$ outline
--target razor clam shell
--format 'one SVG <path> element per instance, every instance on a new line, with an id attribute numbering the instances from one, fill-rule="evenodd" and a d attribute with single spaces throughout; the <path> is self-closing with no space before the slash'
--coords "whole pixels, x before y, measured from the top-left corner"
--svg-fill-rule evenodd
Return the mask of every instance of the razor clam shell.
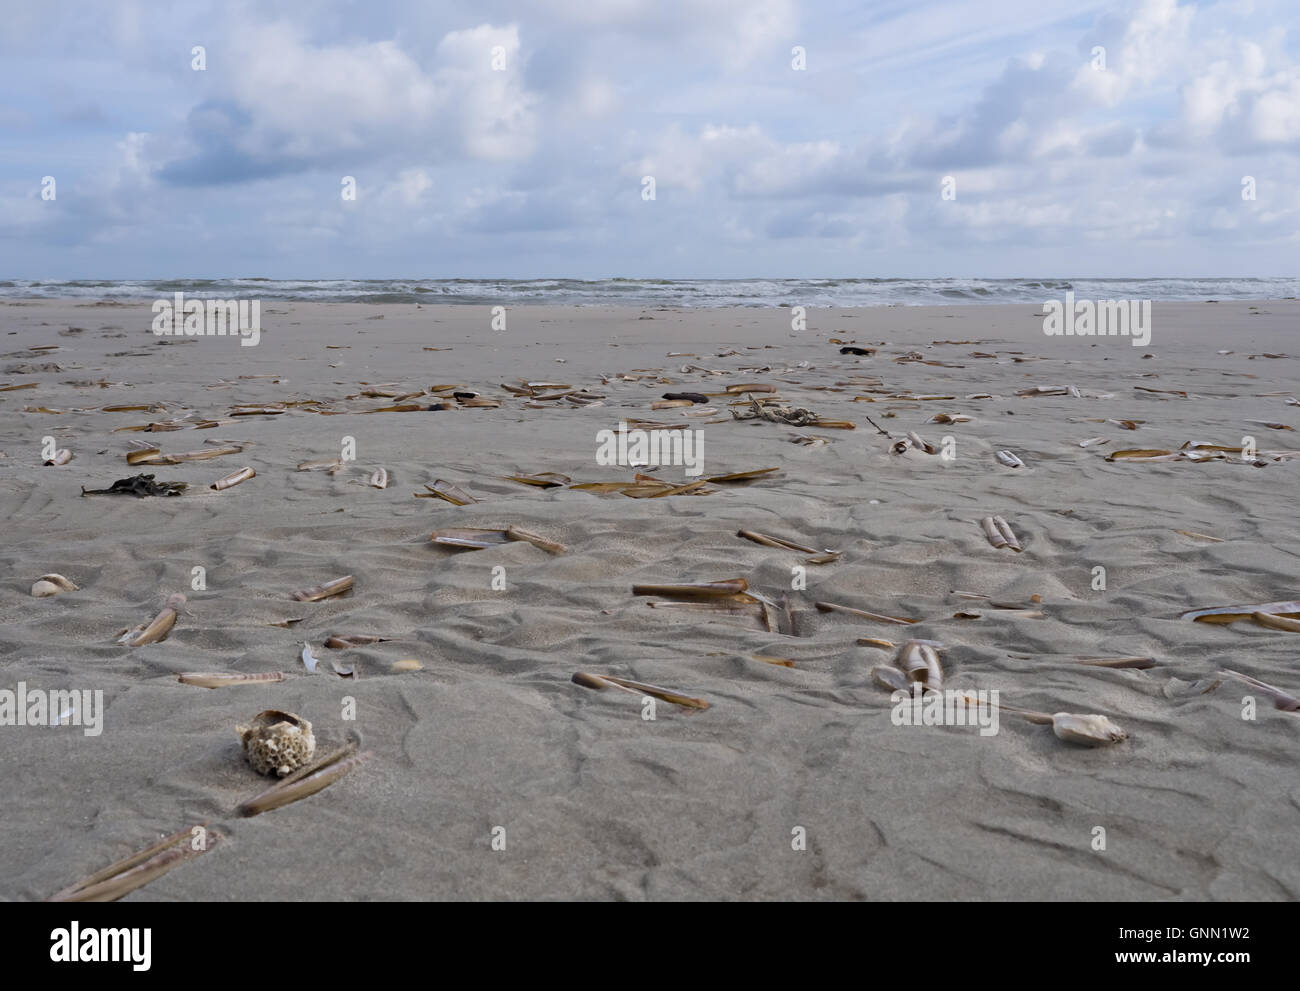
<path id="1" fill-rule="evenodd" d="M 211 689 L 242 684 L 279 682 L 284 680 L 285 675 L 281 672 L 240 673 L 206 672 L 187 672 L 177 675 L 177 681 L 184 684 Z"/>
<path id="2" fill-rule="evenodd" d="M 352 574 L 330 581 L 318 586 L 291 593 L 291 597 L 298 601 L 313 602 L 340 595 L 352 590 L 354 582 Z"/>
<path id="3" fill-rule="evenodd" d="M 127 646 L 136 647 L 165 640 L 175 624 L 179 609 L 187 600 L 183 594 L 176 593 L 168 597 L 164 607 L 146 627 L 133 632 L 134 636 L 121 638 L 118 643 L 125 642 Z"/>
<path id="4" fill-rule="evenodd" d="M 726 598 L 749 591 L 749 584 L 743 577 L 710 582 L 663 584 L 637 584 L 632 586 L 632 594 L 638 596 L 663 596 L 671 598 L 704 599 Z"/>
<path id="5" fill-rule="evenodd" d="M 1006 545 L 1014 551 L 1019 552 L 1023 550 L 1017 536 L 1005 519 L 1000 516 L 993 516 L 992 520 L 1005 541 Z"/>
<path id="6" fill-rule="evenodd" d="M 292 774 L 265 791 L 241 804 L 236 811 L 240 816 L 249 817 L 279 808 L 320 791 L 349 773 L 370 756 L 369 752 L 339 759 L 332 755 L 315 764 L 299 769 L 300 774 Z"/>
<path id="7" fill-rule="evenodd" d="M 219 491 L 230 488 L 256 476 L 255 471 L 250 467 L 245 467 L 237 471 L 232 473 L 211 484 L 209 488 Z"/>
<path id="8" fill-rule="evenodd" d="M 1300 600 L 1293 600 L 1245 605 L 1235 605 L 1197 609 L 1181 614 L 1179 618 L 1212 623 L 1230 623 L 1240 619 L 1252 618 L 1255 612 L 1290 618 L 1300 618 Z"/>
<path id="9" fill-rule="evenodd" d="M 1025 463 L 1013 452 L 1009 450 L 997 450 L 996 457 L 998 461 L 1007 466 L 1013 468 L 1021 468 L 1025 467 Z"/>
<path id="10" fill-rule="evenodd" d="M 1008 542 L 996 525 L 994 516 L 984 517 L 981 521 L 981 525 L 989 542 L 996 550 L 1006 546 Z"/>
<path id="11" fill-rule="evenodd" d="M 52 897 L 51 902 L 106 902 L 115 901 L 166 873 L 175 867 L 210 850 L 224 837 L 216 829 L 208 829 L 206 835 L 207 842 L 202 849 L 195 850 L 187 840 L 193 835 L 192 828 L 180 831 L 141 853 L 112 866 L 120 868 L 114 872 L 109 868 Z"/>

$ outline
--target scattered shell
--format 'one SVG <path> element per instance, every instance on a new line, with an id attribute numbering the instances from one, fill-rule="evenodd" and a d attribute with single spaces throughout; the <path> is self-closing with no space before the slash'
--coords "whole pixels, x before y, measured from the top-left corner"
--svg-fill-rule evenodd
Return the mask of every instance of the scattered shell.
<path id="1" fill-rule="evenodd" d="M 31 594 L 36 597 L 45 597 L 57 595 L 64 591 L 74 591 L 80 589 L 77 585 L 63 575 L 55 573 L 49 573 L 41 576 L 31 587 Z"/>
<path id="2" fill-rule="evenodd" d="M 255 771 L 262 774 L 275 774 L 282 777 L 309 762 L 315 750 L 315 740 L 310 722 L 294 714 L 276 710 L 265 710 L 254 717 L 250 723 L 238 725 L 236 729 L 248 761 Z"/>
<path id="3" fill-rule="evenodd" d="M 988 540 L 994 548 L 1010 547 L 1014 551 L 1019 552 L 1023 549 L 1016 535 L 1004 519 L 998 515 L 982 518 L 981 524 Z"/>
<path id="4" fill-rule="evenodd" d="M 213 848 L 224 837 L 215 829 L 206 829 L 206 842 L 196 849 L 193 841 L 196 828 L 202 828 L 205 823 L 198 827 L 186 827 L 143 850 L 120 860 L 53 895 L 49 902 L 110 902 L 118 899 L 168 872 L 175 867 Z"/>
<path id="5" fill-rule="evenodd" d="M 354 734 L 349 742 L 310 764 L 303 766 L 256 796 L 241 804 L 236 811 L 242 816 L 249 817 L 278 808 L 316 793 L 349 773 L 371 754 L 367 753 L 358 753 L 359 737 Z"/>
<path id="6" fill-rule="evenodd" d="M 1104 715 L 1091 714 L 1083 715 L 1064 713 L 1057 713 L 1052 716 L 1053 731 L 1058 738 L 1068 742 L 1090 746 L 1097 746 L 1115 743 L 1125 740 L 1128 736 L 1127 732 Z"/>
<path id="7" fill-rule="evenodd" d="M 368 484 L 379 489 L 383 489 L 387 487 L 389 482 L 387 469 L 378 466 L 372 473 L 369 479 Z"/>
<path id="8" fill-rule="evenodd" d="M 294 592 L 291 597 L 298 601 L 319 601 L 331 597 L 340 595 L 352 590 L 353 586 L 353 576 L 348 575 L 315 587 Z"/>
<path id="9" fill-rule="evenodd" d="M 168 597 L 164 607 L 148 625 L 129 631 L 117 641 L 131 647 L 136 647 L 164 640 L 175 624 L 179 609 L 186 603 L 186 597 L 180 593 L 174 593 Z"/>
<path id="10" fill-rule="evenodd" d="M 477 503 L 478 499 L 451 483 L 441 479 L 436 479 L 432 485 L 425 483 L 425 487 L 428 491 L 428 495 L 417 493 L 418 497 L 437 497 L 458 506 L 462 506 Z"/>
<path id="11" fill-rule="evenodd" d="M 405 672 L 422 670 L 423 666 L 419 660 L 413 659 L 404 659 L 394 662 L 391 668 L 394 672 Z"/>
<path id="12" fill-rule="evenodd" d="M 920 620 L 877 614 L 856 608 L 828 602 L 818 601 L 813 604 L 819 612 L 838 612 L 877 622 L 883 622 L 904 625 L 918 623 Z"/>
<path id="13" fill-rule="evenodd" d="M 332 649 L 346 649 L 375 643 L 386 642 L 392 638 L 369 634 L 333 634 L 325 640 L 324 647 Z"/>
<path id="14" fill-rule="evenodd" d="M 910 681 L 903 671 L 887 665 L 873 667 L 870 672 L 873 682 L 882 687 L 894 691 L 910 691 Z"/>
<path id="15" fill-rule="evenodd" d="M 240 684 L 259 683 L 271 683 L 283 681 L 285 676 L 282 672 L 242 673 L 200 672 L 187 672 L 176 676 L 179 683 L 212 689 Z"/>
<path id="16" fill-rule="evenodd" d="M 1300 600 L 1293 600 L 1246 605 L 1236 605 L 1199 609 L 1183 613 L 1180 618 L 1209 623 L 1228 623 L 1247 618 L 1253 618 L 1255 613 L 1262 613 L 1300 619 Z"/>
<path id="17" fill-rule="evenodd" d="M 211 484 L 209 488 L 219 491 L 227 489 L 254 477 L 256 473 L 251 467 L 245 467 L 242 469 L 228 475 Z"/>
<path id="18" fill-rule="evenodd" d="M 1021 468 L 1025 467 L 1024 462 L 1013 452 L 1009 450 L 1000 450 L 995 453 L 998 461 L 1007 466 L 1013 468 Z"/>
<path id="19" fill-rule="evenodd" d="M 942 689 L 943 676 L 937 653 L 934 647 L 924 641 L 916 640 L 908 640 L 900 648 L 895 662 L 907 677 L 908 681 L 918 681 L 933 689 Z"/>
<path id="20" fill-rule="evenodd" d="M 304 641 L 301 656 L 302 661 L 309 673 L 315 674 L 319 659 L 312 655 L 310 645 Z"/>
<path id="21" fill-rule="evenodd" d="M 73 455 L 69 449 L 57 449 L 52 457 L 44 461 L 44 466 L 56 466 L 65 464 L 72 460 Z"/>
<path id="22" fill-rule="evenodd" d="M 1252 612 L 1252 618 L 1257 624 L 1275 629 L 1293 632 L 1300 632 L 1300 620 L 1286 618 L 1262 611 Z"/>
<path id="23" fill-rule="evenodd" d="M 607 675 L 596 675 L 583 672 L 576 672 L 571 679 L 574 683 L 597 690 L 604 690 L 612 687 L 641 696 L 650 696 L 688 708 L 703 710 L 710 707 L 708 702 L 702 699 L 687 696 L 672 690 Z"/>

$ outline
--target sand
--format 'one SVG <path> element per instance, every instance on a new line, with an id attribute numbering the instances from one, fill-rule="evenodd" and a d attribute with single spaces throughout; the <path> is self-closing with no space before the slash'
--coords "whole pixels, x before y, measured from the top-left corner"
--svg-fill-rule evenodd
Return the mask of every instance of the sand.
<path id="1" fill-rule="evenodd" d="M 1299 425 L 1297 359 L 1251 356 L 1300 352 L 1300 302 L 1156 304 L 1152 344 L 1044 336 L 1034 305 L 818 310 L 795 332 L 787 309 L 521 308 L 496 332 L 488 308 L 264 303 L 260 344 L 153 336 L 148 306 L 13 301 L 0 307 L 0 384 L 39 382 L 38 388 L 0 393 L 0 516 L 4 520 L 0 688 L 103 690 L 106 708 L 100 736 L 72 727 L 0 727 L 4 813 L 0 897 L 37 900 L 180 827 L 205 820 L 227 836 L 215 849 L 128 896 L 146 900 L 377 899 L 1293 899 L 1300 895 L 1300 717 L 1261 703 L 1255 720 L 1242 719 L 1242 688 L 1180 695 L 1178 687 L 1231 667 L 1300 694 L 1299 635 L 1242 622 L 1218 627 L 1177 618 L 1192 607 L 1298 598 L 1296 498 L 1300 462 L 1108 464 L 1108 450 L 1257 437 L 1262 450 L 1300 450 L 1298 434 L 1247 424 L 1249 418 Z M 705 474 L 778 466 L 779 474 L 708 495 L 650 499 L 520 486 L 501 475 L 556 470 L 580 481 L 629 479 L 635 469 L 596 464 L 597 433 L 624 418 L 679 419 L 648 404 L 667 390 L 715 390 L 742 381 L 775 383 L 785 401 L 859 424 L 852 432 L 729 419 L 703 426 Z M 868 674 L 892 655 L 857 638 L 940 639 L 949 687 L 1000 690 L 1003 701 L 1033 709 L 1106 714 L 1130 733 L 1116 746 L 1085 750 L 1004 712 L 993 737 L 969 727 L 894 726 L 889 695 Z M 371 757 L 353 773 L 314 797 L 249 820 L 232 810 L 267 784 L 242 759 L 234 727 L 267 707 L 309 718 L 323 750 L 358 732 Z M 133 434 L 114 429 L 185 414 L 224 418 L 234 404 L 313 399 L 356 410 L 393 400 L 344 400 L 364 383 L 461 384 L 504 401 L 501 409 L 327 416 L 301 408 L 209 429 Z M 796 636 L 775 635 L 744 619 L 648 608 L 631 584 L 740 577 L 791 602 Z M 429 544 L 435 527 L 515 524 L 568 545 L 561 557 L 524 543 L 460 554 Z M 573 685 L 578 670 L 650 681 L 709 701 L 705 712 L 659 703 L 649 722 L 637 697 Z M 129 441 L 154 440 L 166 452 L 198 450 L 212 437 L 249 442 L 246 452 L 200 463 L 127 469 Z M 354 630 L 394 640 L 345 652 L 360 678 L 306 673 L 298 657 L 305 639 L 326 660 L 325 636 Z M 606 395 L 603 406 L 530 409 L 500 386 L 520 379 L 564 382 Z M 807 567 L 807 590 L 790 588 L 801 555 L 737 539 L 741 526 L 844 552 L 836 563 Z M 148 621 L 173 591 L 190 600 L 166 641 L 132 649 L 113 643 L 120 629 Z M 191 484 L 180 498 L 80 497 L 139 470 Z M 207 690 L 177 683 L 180 671 L 287 672 L 284 683 Z M 893 453 L 865 416 L 892 433 L 955 438 L 956 458 Z M 819 599 L 923 621 L 907 628 L 814 610 Z M 1023 554 L 991 548 L 978 524 L 1000 513 L 1023 539 Z M 351 573 L 351 596 L 300 604 L 289 593 Z M 962 601 L 954 589 L 1020 602 L 1041 594 L 1040 617 Z M 440 477 L 481 499 L 470 507 L 411 496 Z M 340 475 L 294 471 L 299 462 L 335 458 L 353 436 L 358 460 Z M 954 395 L 951 401 L 905 401 L 834 383 L 876 376 L 886 391 Z M 1075 656 L 1153 656 L 1149 671 L 1085 668 Z M 38 600 L 28 589 L 46 571 L 67 574 L 81 590 Z M 207 484 L 247 464 L 257 477 L 222 493 Z M 1082 394 L 1018 398 L 1019 388 L 1072 383 Z M 68 465 L 42 466 L 44 436 L 75 453 Z M 874 357 L 842 356 L 830 337 L 880 349 Z M 165 412 L 94 412 L 129 402 L 166 404 Z M 937 411 L 972 415 L 957 426 L 925 424 Z M 382 464 L 393 480 L 383 491 L 364 482 Z M 998 449 L 1013 449 L 1028 467 L 1000 467 Z M 1142 420 L 1135 432 L 1080 417 Z M 754 653 L 794 659 L 791 669 L 753 661 Z M 914 349 L 942 366 L 892 360 Z M 813 448 L 790 442 L 800 434 L 831 439 Z M 293 630 L 266 624 L 304 616 Z"/>

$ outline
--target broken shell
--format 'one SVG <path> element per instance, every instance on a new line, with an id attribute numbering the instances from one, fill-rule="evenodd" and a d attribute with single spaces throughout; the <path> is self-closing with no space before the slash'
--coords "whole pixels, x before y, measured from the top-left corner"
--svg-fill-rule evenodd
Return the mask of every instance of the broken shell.
<path id="1" fill-rule="evenodd" d="M 52 457 L 43 462 L 45 466 L 56 466 L 68 463 L 72 458 L 72 452 L 68 449 L 64 448 L 56 450 Z"/>
<path id="2" fill-rule="evenodd" d="M 301 659 L 308 672 L 314 674 L 319 663 L 319 659 L 312 654 L 309 643 L 304 642 L 301 654 Z"/>
<path id="3" fill-rule="evenodd" d="M 64 591 L 75 591 L 80 587 L 61 574 L 52 573 L 43 575 L 32 585 L 31 594 L 36 597 L 45 597 L 59 594 Z"/>
<path id="4" fill-rule="evenodd" d="M 1053 731 L 1058 738 L 1068 742 L 1091 746 L 1098 746 L 1120 742 L 1127 738 L 1127 732 L 1104 715 L 1083 715 L 1064 713 L 1057 713 L 1052 716 Z"/>
<path id="5" fill-rule="evenodd" d="M 881 687 L 894 691 L 910 691 L 910 686 L 907 676 L 899 669 L 885 665 L 872 667 L 870 673 L 873 682 Z"/>
<path id="6" fill-rule="evenodd" d="M 315 742 L 310 722 L 294 714 L 276 710 L 266 710 L 257 714 L 249 724 L 242 724 L 235 727 L 246 757 L 255 771 L 262 774 L 275 774 L 282 777 L 309 762 L 315 750 Z"/>

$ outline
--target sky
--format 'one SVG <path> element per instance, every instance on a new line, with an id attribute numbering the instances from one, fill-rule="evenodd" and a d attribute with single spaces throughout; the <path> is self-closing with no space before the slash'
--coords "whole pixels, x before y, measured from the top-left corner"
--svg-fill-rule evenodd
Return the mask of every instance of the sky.
<path id="1" fill-rule="evenodd" d="M 0 279 L 345 278 L 560 278 L 1296 276 L 1300 257 L 1300 3 L 1046 0 L 529 0 L 356 0 L 0 1 Z"/>

